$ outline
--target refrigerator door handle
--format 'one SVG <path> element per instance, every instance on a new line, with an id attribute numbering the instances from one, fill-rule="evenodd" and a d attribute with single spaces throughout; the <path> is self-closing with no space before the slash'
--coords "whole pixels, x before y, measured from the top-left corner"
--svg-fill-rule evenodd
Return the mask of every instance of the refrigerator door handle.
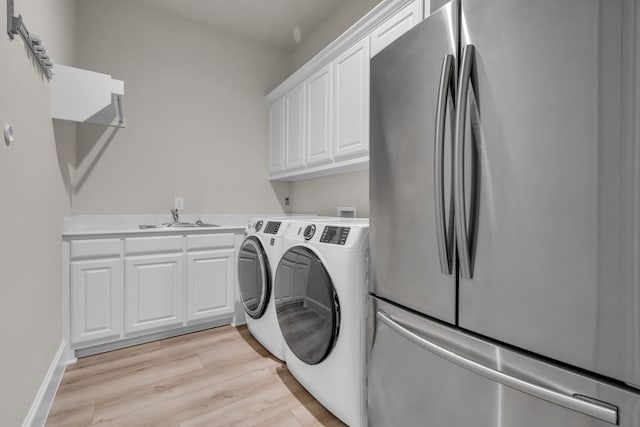
<path id="1" fill-rule="evenodd" d="M 467 102 L 467 97 L 475 53 L 475 47 L 472 45 L 466 45 L 463 49 L 460 77 L 458 86 L 457 109 L 455 123 L 454 166 L 454 206 L 455 224 L 461 277 L 465 279 L 471 279 L 472 275 L 470 245 L 468 237 L 464 187 L 464 149 Z"/>
<path id="2" fill-rule="evenodd" d="M 520 379 L 489 367 L 463 356 L 411 331 L 396 321 L 384 311 L 378 310 L 376 316 L 379 320 L 406 339 L 436 355 L 469 371 L 511 388 L 557 405 L 573 410 L 591 417 L 618 426 L 618 408 L 614 406 L 575 393 L 569 394 L 555 390 Z"/>
<path id="3" fill-rule="evenodd" d="M 451 254 L 453 251 L 448 243 L 445 219 L 444 171 L 445 124 L 446 120 L 447 101 L 450 93 L 454 98 L 455 81 L 453 76 L 454 68 L 453 64 L 454 60 L 454 56 L 449 54 L 444 57 L 441 71 L 436 110 L 436 119 L 434 149 L 434 183 L 435 189 L 434 193 L 436 216 L 436 226 L 437 242 L 440 260 L 441 272 L 446 275 L 451 275 L 452 269 Z"/>

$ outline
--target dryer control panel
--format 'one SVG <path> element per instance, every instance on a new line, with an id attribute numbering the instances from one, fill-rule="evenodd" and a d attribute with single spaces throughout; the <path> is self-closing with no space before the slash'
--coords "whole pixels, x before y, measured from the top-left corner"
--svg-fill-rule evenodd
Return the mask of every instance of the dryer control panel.
<path id="1" fill-rule="evenodd" d="M 320 239 L 320 243 L 327 243 L 341 245 L 345 245 L 348 235 L 349 235 L 350 227 L 325 226 Z"/>

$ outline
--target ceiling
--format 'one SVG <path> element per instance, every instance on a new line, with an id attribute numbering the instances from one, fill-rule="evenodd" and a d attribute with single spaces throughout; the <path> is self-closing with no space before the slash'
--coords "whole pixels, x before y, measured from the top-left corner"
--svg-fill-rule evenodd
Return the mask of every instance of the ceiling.
<path id="1" fill-rule="evenodd" d="M 289 52 L 295 49 L 300 39 L 303 40 L 310 34 L 347 0 L 179 0 L 139 0 L 145 4 L 156 7 L 168 12 L 209 25 L 248 40 L 273 46 Z"/>

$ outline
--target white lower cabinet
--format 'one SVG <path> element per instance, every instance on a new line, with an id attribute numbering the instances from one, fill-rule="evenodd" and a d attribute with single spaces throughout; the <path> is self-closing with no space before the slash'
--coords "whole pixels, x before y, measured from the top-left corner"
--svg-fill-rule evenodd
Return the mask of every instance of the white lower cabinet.
<path id="1" fill-rule="evenodd" d="M 74 261 L 70 262 L 70 326 L 70 336 L 71 344 L 111 339 L 116 340 L 121 338 L 123 334 L 123 294 L 124 284 L 121 258 L 114 259 L 97 259 Z"/>
<path id="2" fill-rule="evenodd" d="M 234 296 L 233 287 L 235 279 L 234 256 L 234 250 L 230 249 L 202 251 L 187 254 L 187 322 L 194 322 L 207 319 L 220 314 L 233 313 L 234 309 Z"/>
<path id="3" fill-rule="evenodd" d="M 184 253 L 125 257 L 125 333 L 131 333 L 175 325 L 179 327 L 184 321 L 184 310 L 183 306 L 184 296 Z"/>
<path id="4" fill-rule="evenodd" d="M 109 346 L 120 347 L 144 341 L 145 336 L 170 335 L 193 330 L 201 325 L 231 323 L 235 314 L 235 235 L 231 233 L 196 234 L 72 240 L 67 246 L 68 274 L 68 324 L 64 331 L 72 350 Z"/>

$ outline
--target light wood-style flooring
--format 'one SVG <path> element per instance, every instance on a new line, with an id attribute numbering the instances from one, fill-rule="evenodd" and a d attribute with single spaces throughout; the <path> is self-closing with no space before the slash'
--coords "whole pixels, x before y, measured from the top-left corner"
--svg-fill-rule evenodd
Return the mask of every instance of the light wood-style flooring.
<path id="1" fill-rule="evenodd" d="M 174 426 L 340 426 L 344 425 L 316 401 L 291 375 L 284 364 L 269 354 L 251 335 L 246 327 L 226 326 L 79 359 L 76 364 L 67 367 L 47 421 L 46 426 Z"/>

